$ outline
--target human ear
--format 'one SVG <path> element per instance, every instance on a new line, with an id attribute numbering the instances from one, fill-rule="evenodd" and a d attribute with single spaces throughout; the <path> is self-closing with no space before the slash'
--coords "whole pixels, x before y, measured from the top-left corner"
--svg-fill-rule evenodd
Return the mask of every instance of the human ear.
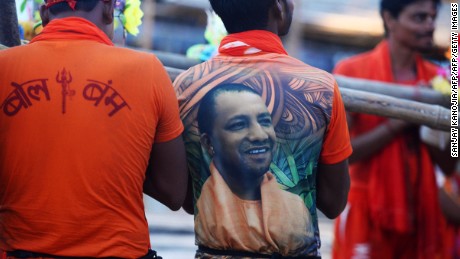
<path id="1" fill-rule="evenodd" d="M 47 9 L 45 4 L 42 4 L 40 7 L 39 11 L 42 22 L 42 26 L 44 27 L 48 24 L 50 20 L 49 15 L 49 10 Z"/>
<path id="2" fill-rule="evenodd" d="M 397 19 L 390 14 L 391 13 L 387 11 L 383 11 L 382 16 L 383 21 L 384 25 L 387 30 L 387 31 L 391 31 L 394 26 L 394 24 Z"/>
<path id="3" fill-rule="evenodd" d="M 284 0 L 274 0 L 275 3 L 272 9 L 273 15 L 276 18 L 280 20 L 282 20 L 284 17 L 283 3 L 281 2 Z"/>
<path id="4" fill-rule="evenodd" d="M 210 137 L 207 133 L 202 133 L 200 137 L 200 142 L 201 144 L 206 150 L 211 157 L 214 156 L 214 149 L 212 145 Z"/>
<path id="5" fill-rule="evenodd" d="M 104 6 L 103 7 L 103 20 L 105 24 L 112 24 L 114 20 L 114 5 L 113 1 L 116 1 L 114 0 L 111 0 L 107 1 L 103 1 Z"/>

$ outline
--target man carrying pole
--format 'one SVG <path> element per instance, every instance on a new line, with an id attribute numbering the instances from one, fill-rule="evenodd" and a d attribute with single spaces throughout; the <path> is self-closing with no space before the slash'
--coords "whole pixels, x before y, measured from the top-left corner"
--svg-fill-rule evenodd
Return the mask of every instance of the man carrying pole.
<path id="1" fill-rule="evenodd" d="M 450 151 L 446 146 L 448 139 L 433 141 L 430 137 L 431 130 L 425 127 L 421 130 L 415 125 L 399 120 L 364 114 L 351 113 L 349 117 L 350 130 L 354 152 L 350 158 L 350 169 L 352 182 L 347 207 L 336 222 L 335 237 L 333 252 L 334 258 L 433 258 L 440 254 L 439 224 L 439 209 L 433 164 L 438 164 L 446 174 L 453 173 L 454 159 L 450 158 Z M 437 14 L 438 0 L 381 0 L 381 14 L 384 22 L 386 37 L 374 50 L 348 59 L 338 64 L 334 71 L 336 74 L 372 80 L 405 84 L 409 87 L 420 87 L 429 83 L 437 72 L 437 67 L 421 58 L 420 53 L 433 47 L 434 22 Z"/>

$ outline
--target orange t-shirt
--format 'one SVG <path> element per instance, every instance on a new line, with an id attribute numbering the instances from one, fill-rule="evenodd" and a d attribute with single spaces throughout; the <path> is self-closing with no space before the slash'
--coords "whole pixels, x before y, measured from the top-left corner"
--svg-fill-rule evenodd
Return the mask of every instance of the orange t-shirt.
<path id="1" fill-rule="evenodd" d="M 316 182 L 318 163 L 333 164 L 345 161 L 352 152 L 346 119 L 345 110 L 339 90 L 334 78 L 331 74 L 313 67 L 285 54 L 281 41 L 275 34 L 267 31 L 248 31 L 229 35 L 221 42 L 220 54 L 212 59 L 191 68 L 179 76 L 174 83 L 179 101 L 181 116 L 185 127 L 183 136 L 185 140 L 190 173 L 193 180 L 195 206 L 204 183 L 210 175 L 208 155 L 201 150 L 197 120 L 197 110 L 204 95 L 220 84 L 233 83 L 246 85 L 260 94 L 270 112 L 277 139 L 277 146 L 274 151 L 270 170 L 282 188 L 301 197 L 312 216 L 311 224 L 314 228 L 316 242 L 310 244 L 308 252 L 303 251 L 296 256 L 319 256 L 320 241 L 316 207 Z"/>
<path id="2" fill-rule="evenodd" d="M 69 40 L 66 34 L 75 35 L 72 29 L 64 30 L 75 22 L 85 25 L 83 20 L 76 17 L 51 21 L 65 29 L 50 37 L 27 45 L 0 51 L 0 109 L 0 251 L 24 250 L 61 256 L 88 257 L 114 257 L 135 258 L 146 254 L 149 247 L 149 234 L 144 212 L 142 192 L 146 169 L 153 143 L 172 140 L 181 134 L 183 127 L 179 117 L 177 100 L 170 80 L 161 63 L 152 55 L 115 47 L 90 38 Z M 107 37 L 101 32 L 93 37 Z M 84 32 L 86 36 L 94 32 Z"/>

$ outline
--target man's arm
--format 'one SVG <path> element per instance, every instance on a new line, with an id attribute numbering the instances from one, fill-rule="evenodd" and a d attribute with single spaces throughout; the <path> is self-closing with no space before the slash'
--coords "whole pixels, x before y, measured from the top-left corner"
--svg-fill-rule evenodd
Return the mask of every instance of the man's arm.
<path id="1" fill-rule="evenodd" d="M 321 210 L 328 218 L 332 219 L 337 217 L 342 212 L 346 205 L 350 186 L 350 179 L 348 171 L 348 159 L 335 164 L 324 164 L 320 163 L 318 164 L 317 183 L 317 208 Z"/>
<path id="2" fill-rule="evenodd" d="M 189 175 L 188 180 L 187 191 L 185 199 L 183 203 L 182 208 L 188 213 L 193 215 L 194 213 L 193 194 L 193 188 L 192 177 L 190 176 Z"/>
<path id="3" fill-rule="evenodd" d="M 184 143 L 183 143 L 182 136 L 180 136 L 170 141 L 161 143 L 154 143 L 151 153 L 149 164 L 147 170 L 143 188 L 144 193 L 157 200 L 171 209 L 175 211 L 181 208 L 184 201 L 187 189 L 188 176 Z"/>
<path id="4" fill-rule="evenodd" d="M 457 158 L 455 158 L 451 157 L 450 149 L 449 146 L 442 150 L 437 147 L 433 147 L 433 146 L 427 144 L 428 149 L 431 158 L 434 163 L 437 164 L 444 174 L 444 175 L 449 176 L 455 173 L 455 169 L 457 161 Z"/>
<path id="5" fill-rule="evenodd" d="M 448 195 L 444 189 L 440 188 L 438 192 L 439 196 L 439 200 L 441 209 L 444 215 L 448 222 L 457 226 L 460 226 L 460 207 L 458 203 L 457 203 Z"/>
<path id="6" fill-rule="evenodd" d="M 434 163 L 437 164 L 444 174 L 448 176 L 454 173 L 457 161 L 457 158 L 451 157 L 450 151 L 450 132 L 432 129 L 426 126 L 421 126 L 419 134 L 422 142 L 426 144 L 431 158 Z"/>
<path id="7" fill-rule="evenodd" d="M 388 121 L 363 134 L 353 137 L 351 141 L 353 152 L 349 159 L 351 164 L 357 161 L 367 159 L 374 155 L 384 148 L 392 139 L 404 130 L 412 125 L 408 123 L 401 120 L 393 119 L 389 119 Z M 348 119 L 348 124 L 351 128 L 353 123 L 352 119 Z"/>

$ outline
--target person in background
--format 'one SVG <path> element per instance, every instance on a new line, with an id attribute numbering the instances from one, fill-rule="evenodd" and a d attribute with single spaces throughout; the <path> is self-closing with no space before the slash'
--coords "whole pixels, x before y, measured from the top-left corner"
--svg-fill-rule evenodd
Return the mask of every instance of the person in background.
<path id="1" fill-rule="evenodd" d="M 184 132 L 191 182 L 184 208 L 191 213 L 199 214 L 196 205 L 201 193 L 204 183 L 210 175 L 209 168 L 212 159 L 200 146 L 200 134 L 197 124 L 197 113 L 203 96 L 218 85 L 235 83 L 244 85 L 256 91 L 262 98 L 271 116 L 277 139 L 270 170 L 283 189 L 299 196 L 311 214 L 311 226 L 314 231 L 314 242 L 309 242 L 308 248 L 291 255 L 307 258 L 320 258 L 320 244 L 318 224 L 317 207 L 329 218 L 335 218 L 345 207 L 349 187 L 348 164 L 347 159 L 352 151 L 349 138 L 344 107 L 338 87 L 332 75 L 304 63 L 288 55 L 279 37 L 288 33 L 292 19 L 295 2 L 291 0 L 210 0 L 212 8 L 222 20 L 229 34 L 221 42 L 218 55 L 207 61 L 191 68 L 179 76 L 174 83 L 180 106 L 181 117 L 185 128 Z M 233 243 L 222 249 L 207 250 L 206 245 L 196 238 L 196 243 L 207 251 L 209 256 L 219 258 L 227 256 L 268 257 L 278 254 L 284 255 L 282 250 L 266 251 L 255 251 L 242 247 L 240 243 Z M 270 242 L 270 235 L 264 235 L 262 243 Z M 286 229 L 291 229 L 293 222 L 286 222 Z"/>
<path id="2" fill-rule="evenodd" d="M 184 146 L 181 135 L 183 128 L 179 115 L 177 101 L 171 82 L 162 65 L 153 55 L 115 47 L 112 43 L 115 0 L 48 0 L 40 9 L 44 30 L 28 44 L 0 51 L 0 251 L 5 258 L 156 258 L 155 252 L 150 249 L 149 232 L 143 206 L 143 191 L 173 210 L 179 210 L 184 200 L 188 181 Z"/>
<path id="3" fill-rule="evenodd" d="M 438 164 L 446 174 L 452 174 L 456 160 L 450 158 L 450 151 L 446 144 L 448 140 L 440 141 L 430 141 L 431 129 L 424 127 L 420 130 L 418 126 L 399 120 L 364 114 L 352 113 L 349 117 L 350 132 L 354 151 L 350 159 L 351 188 L 346 209 L 336 221 L 333 251 L 333 258 L 436 258 L 441 252 L 438 193 L 435 180 L 434 163 Z M 430 50 L 433 46 L 434 23 L 436 18 L 439 0 L 381 0 L 380 11 L 385 29 L 385 39 L 370 51 L 341 61 L 334 70 L 335 74 L 358 78 L 403 84 L 409 87 L 425 87 L 437 74 L 437 67 L 421 57 L 420 53 Z"/>

